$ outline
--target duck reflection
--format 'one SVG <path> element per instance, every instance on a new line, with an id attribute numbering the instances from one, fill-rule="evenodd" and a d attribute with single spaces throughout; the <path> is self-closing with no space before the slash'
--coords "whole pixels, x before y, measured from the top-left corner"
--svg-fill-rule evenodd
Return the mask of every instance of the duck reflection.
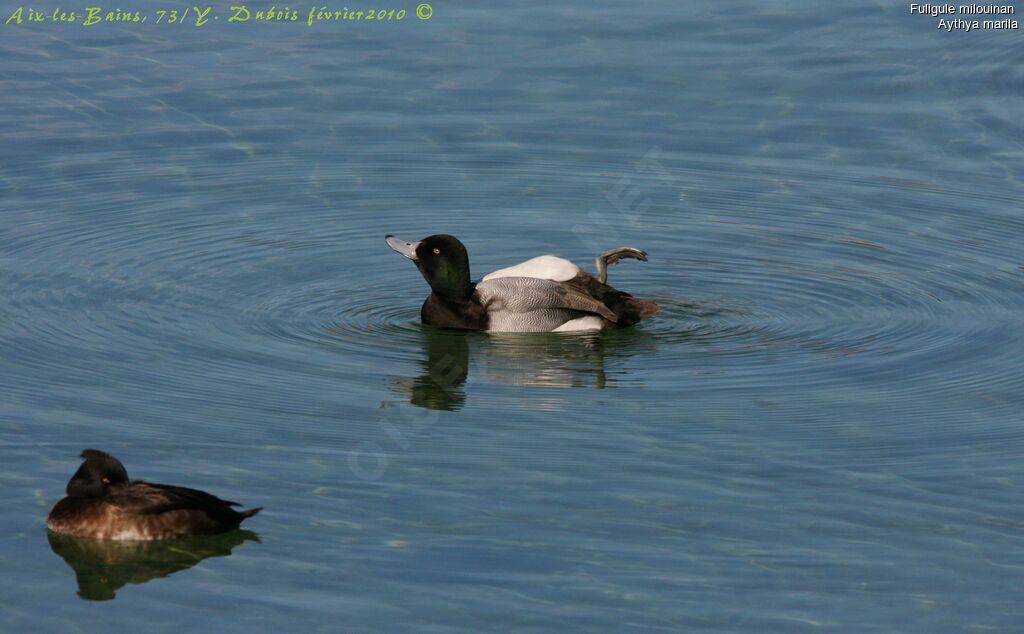
<path id="1" fill-rule="evenodd" d="M 477 369 L 475 373 L 489 381 L 525 387 L 556 387 L 567 388 L 586 387 L 604 389 L 627 374 L 622 370 L 606 370 L 606 363 L 612 359 L 618 359 L 655 350 L 654 336 L 635 329 L 597 333 L 476 333 L 438 329 L 427 326 L 421 331 L 424 356 L 419 362 L 421 370 L 416 377 L 395 377 L 395 389 L 413 405 L 431 409 L 452 411 L 461 408 L 466 400 L 465 387 L 471 363 Z"/>
<path id="2" fill-rule="evenodd" d="M 411 404 L 429 409 L 453 411 L 461 408 L 465 401 L 464 384 L 468 375 L 469 357 L 469 346 L 468 339 L 472 334 L 464 332 L 425 327 L 423 343 L 425 358 L 420 360 L 421 372 L 417 377 L 396 377 L 394 381 L 397 391 L 404 394 Z"/>
<path id="3" fill-rule="evenodd" d="M 190 568 L 207 558 L 230 555 L 233 549 L 248 540 L 259 541 L 257 534 L 247 530 L 236 530 L 216 535 L 153 541 L 125 541 L 78 538 L 47 531 L 51 548 L 75 571 L 78 585 L 78 596 L 87 600 L 101 601 L 114 599 L 117 590 L 128 583 L 140 584 Z"/>

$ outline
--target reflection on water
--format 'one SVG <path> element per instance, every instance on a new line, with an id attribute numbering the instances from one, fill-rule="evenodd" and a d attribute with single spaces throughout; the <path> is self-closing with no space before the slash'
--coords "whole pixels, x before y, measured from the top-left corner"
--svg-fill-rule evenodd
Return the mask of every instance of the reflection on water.
<path id="1" fill-rule="evenodd" d="M 413 405 L 430 409 L 452 411 L 460 409 L 465 401 L 464 385 L 468 375 L 469 359 L 469 338 L 477 336 L 473 333 L 424 327 L 422 341 L 425 357 L 419 361 L 420 374 L 415 377 L 395 377 L 394 382 L 396 389 Z"/>
<path id="2" fill-rule="evenodd" d="M 466 402 L 465 386 L 471 364 L 477 366 L 479 375 L 489 381 L 525 387 L 591 387 L 600 390 L 615 384 L 610 378 L 616 371 L 607 369 L 623 359 L 641 353 L 652 353 L 656 350 L 655 339 L 651 334 L 635 328 L 598 333 L 481 333 L 445 330 L 424 326 L 421 341 L 424 355 L 418 362 L 421 371 L 416 377 L 395 377 L 393 381 L 396 391 L 413 405 L 431 409 L 452 411 L 460 409 Z"/>
<path id="3" fill-rule="evenodd" d="M 562 388 L 589 387 L 600 389 L 615 386 L 615 376 L 624 377 L 626 373 L 621 367 L 623 360 L 638 354 L 650 354 L 656 350 L 655 339 L 641 327 L 601 332 L 563 334 L 559 333 L 543 333 L 538 336 L 527 333 L 508 333 L 492 334 L 487 346 L 481 346 L 480 362 L 483 376 L 492 381 L 528 387 L 558 387 Z"/>
<path id="4" fill-rule="evenodd" d="M 207 558 L 230 555 L 233 549 L 248 540 L 259 541 L 257 534 L 247 530 L 235 530 L 223 534 L 154 541 L 124 541 L 77 538 L 48 531 L 48 539 L 51 547 L 75 572 L 78 585 L 78 594 L 82 599 L 99 601 L 115 599 L 117 589 L 128 583 L 140 584 L 190 568 Z"/>

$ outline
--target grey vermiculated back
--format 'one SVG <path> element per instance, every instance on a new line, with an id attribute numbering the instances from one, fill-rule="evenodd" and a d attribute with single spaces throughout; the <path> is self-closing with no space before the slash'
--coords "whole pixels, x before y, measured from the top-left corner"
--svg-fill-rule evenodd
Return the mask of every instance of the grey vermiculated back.
<path id="1" fill-rule="evenodd" d="M 603 303 L 561 283 L 536 278 L 510 277 L 489 280 L 479 283 L 475 290 L 490 319 L 490 330 L 512 332 L 549 331 L 576 317 L 586 314 L 595 314 L 613 322 L 618 319 Z"/>

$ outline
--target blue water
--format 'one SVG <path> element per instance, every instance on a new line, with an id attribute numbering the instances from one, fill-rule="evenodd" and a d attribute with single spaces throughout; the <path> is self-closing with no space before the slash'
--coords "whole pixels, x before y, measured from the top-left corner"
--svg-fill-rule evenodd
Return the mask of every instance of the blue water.
<path id="1" fill-rule="evenodd" d="M 3 24 L 15 5 L 0 6 L 0 328 L 0 629 L 7 631 L 532 631 L 1020 631 L 1024 590 L 1024 212 L 1024 52 L 1019 31 L 946 32 L 902 3 L 735 2 L 553 3 L 434 3 L 432 19 L 386 23 L 244 24 L 172 25 Z M 556 253 L 589 267 L 596 252 L 627 243 L 649 251 L 649 263 L 626 261 L 609 272 L 614 286 L 661 303 L 663 312 L 640 326 L 599 336 L 498 336 L 433 331 L 417 323 L 426 286 L 412 265 L 384 246 L 385 233 L 415 239 L 442 231 L 466 242 L 475 277 L 538 254 Z M 88 446 L 119 456 L 133 477 L 201 488 L 265 511 L 245 524 L 252 532 L 159 546 L 49 543 L 44 519 Z"/>

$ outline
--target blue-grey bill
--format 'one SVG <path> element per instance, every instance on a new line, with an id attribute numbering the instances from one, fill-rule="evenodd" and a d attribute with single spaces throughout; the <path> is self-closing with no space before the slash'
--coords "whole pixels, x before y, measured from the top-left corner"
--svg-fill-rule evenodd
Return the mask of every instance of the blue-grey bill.
<path id="1" fill-rule="evenodd" d="M 385 238 L 387 245 L 393 250 L 407 258 L 413 260 L 417 260 L 416 252 L 419 242 L 407 241 L 400 239 L 392 235 L 387 235 Z"/>

